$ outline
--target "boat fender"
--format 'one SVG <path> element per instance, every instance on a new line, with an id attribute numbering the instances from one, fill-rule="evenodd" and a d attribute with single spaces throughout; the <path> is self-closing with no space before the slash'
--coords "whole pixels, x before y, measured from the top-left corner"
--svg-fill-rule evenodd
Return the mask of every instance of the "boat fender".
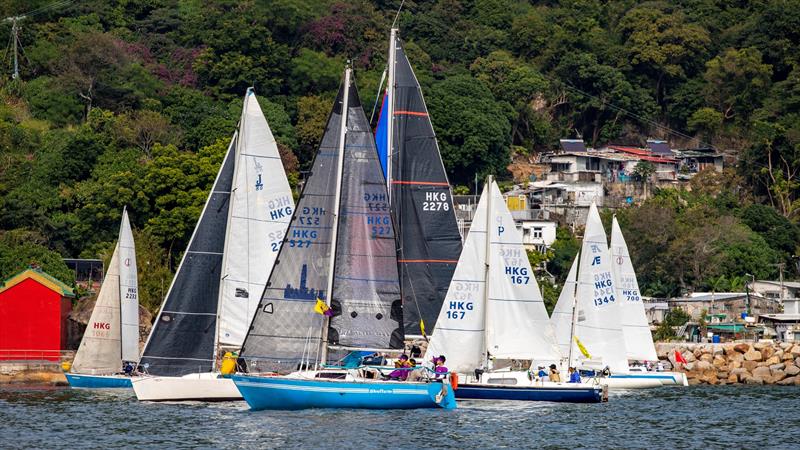
<path id="1" fill-rule="evenodd" d="M 231 352 L 227 352 L 224 356 L 220 368 L 220 373 L 224 376 L 228 376 L 234 374 L 236 371 L 236 362 L 237 358 L 235 354 Z"/>
<path id="2" fill-rule="evenodd" d="M 72 364 L 70 361 L 64 361 L 61 363 L 61 367 L 64 372 L 69 372 L 71 368 Z"/>
<path id="3" fill-rule="evenodd" d="M 451 386 L 454 391 L 457 390 L 458 386 L 458 374 L 456 373 L 451 373 L 450 376 L 450 382 Z"/>

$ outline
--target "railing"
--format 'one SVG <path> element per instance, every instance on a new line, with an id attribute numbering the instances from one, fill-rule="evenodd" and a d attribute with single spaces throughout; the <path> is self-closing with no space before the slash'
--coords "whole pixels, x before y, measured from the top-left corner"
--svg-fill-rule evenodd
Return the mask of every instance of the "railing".
<path id="1" fill-rule="evenodd" d="M 75 354 L 75 350 L 47 350 L 25 349 L 0 349 L 0 361 L 59 361 L 72 360 Z"/>

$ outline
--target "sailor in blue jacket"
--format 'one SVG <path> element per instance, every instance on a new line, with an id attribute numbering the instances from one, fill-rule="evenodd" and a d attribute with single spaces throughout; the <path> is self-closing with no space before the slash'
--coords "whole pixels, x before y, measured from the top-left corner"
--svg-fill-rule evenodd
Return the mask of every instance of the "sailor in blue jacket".
<path id="1" fill-rule="evenodd" d="M 570 367 L 568 371 L 569 371 L 569 379 L 568 383 L 581 383 L 581 378 L 579 373 L 574 367 Z"/>

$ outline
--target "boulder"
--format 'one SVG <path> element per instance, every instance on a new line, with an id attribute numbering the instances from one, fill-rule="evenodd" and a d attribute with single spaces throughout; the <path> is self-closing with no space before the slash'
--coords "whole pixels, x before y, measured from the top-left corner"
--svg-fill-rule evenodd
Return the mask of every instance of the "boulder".
<path id="1" fill-rule="evenodd" d="M 704 353 L 700 355 L 699 360 L 702 361 L 708 362 L 712 362 L 714 358 L 712 354 L 708 353 Z"/>
<path id="2" fill-rule="evenodd" d="M 726 379 L 727 383 L 731 384 L 738 383 L 739 381 L 738 376 L 735 374 L 730 374 Z"/>
<path id="3" fill-rule="evenodd" d="M 722 345 L 717 345 L 719 344 L 715 345 L 712 345 L 711 354 L 714 355 L 722 355 L 724 354 L 724 350 Z"/>
<path id="4" fill-rule="evenodd" d="M 789 352 L 783 352 L 781 359 L 784 361 L 790 361 L 794 360 L 795 357 Z"/>
<path id="5" fill-rule="evenodd" d="M 760 351 L 766 348 L 771 346 L 771 343 L 765 342 L 755 342 L 752 347 L 756 350 Z"/>
<path id="6" fill-rule="evenodd" d="M 790 353 L 796 357 L 800 357 L 800 345 L 796 344 L 794 345 L 793 345 L 789 351 Z"/>
<path id="7" fill-rule="evenodd" d="M 712 364 L 716 367 L 721 367 L 727 364 L 727 360 L 723 356 L 717 355 L 712 359 Z"/>
<path id="8" fill-rule="evenodd" d="M 693 352 L 691 352 L 695 358 L 699 359 L 704 353 L 704 352 L 701 346 L 700 348 L 695 349 Z"/>
<path id="9" fill-rule="evenodd" d="M 742 367 L 742 361 L 730 361 L 728 365 L 730 369 L 738 368 Z"/>
<path id="10" fill-rule="evenodd" d="M 700 381 L 707 384 L 715 385 L 719 384 L 719 380 L 715 372 L 707 372 L 699 378 Z"/>
<path id="11" fill-rule="evenodd" d="M 772 374 L 771 373 L 770 369 L 767 367 L 758 367 L 752 371 L 752 375 L 756 378 L 760 378 L 765 380 L 770 378 Z"/>
<path id="12" fill-rule="evenodd" d="M 784 369 L 785 373 L 789 376 L 793 376 L 799 374 L 800 374 L 800 369 L 799 367 L 792 364 L 793 365 L 787 365 Z"/>
<path id="13" fill-rule="evenodd" d="M 695 366 L 695 370 L 700 371 L 708 371 L 713 370 L 714 367 L 710 362 L 702 360 L 697 362 Z"/>
<path id="14" fill-rule="evenodd" d="M 786 375 L 784 371 L 780 369 L 776 370 L 771 370 L 772 375 L 770 381 L 773 384 L 784 379 Z"/>
<path id="15" fill-rule="evenodd" d="M 786 350 L 791 348 L 793 344 L 789 342 L 781 342 L 779 345 L 779 346 L 782 350 Z"/>
<path id="16" fill-rule="evenodd" d="M 729 361 L 743 361 L 744 359 L 744 354 L 738 352 L 734 352 L 726 356 Z"/>
<path id="17" fill-rule="evenodd" d="M 683 370 L 687 372 L 690 372 L 694 370 L 696 363 L 694 362 L 690 362 L 683 364 Z"/>
<path id="18" fill-rule="evenodd" d="M 739 343 L 734 346 L 734 350 L 739 353 L 743 354 L 749 351 L 750 347 L 748 344 L 744 343 Z"/>
<path id="19" fill-rule="evenodd" d="M 758 362 L 756 361 L 744 361 L 741 366 L 749 372 L 751 372 L 754 370 L 758 367 Z"/>
<path id="20" fill-rule="evenodd" d="M 795 365 L 799 367 L 800 367 L 800 357 L 796 357 L 794 361 L 794 365 Z"/>
<path id="21" fill-rule="evenodd" d="M 796 383 L 797 379 L 800 379 L 800 377 L 794 376 L 790 376 L 792 377 L 787 377 L 782 380 L 779 381 L 775 384 L 782 385 L 791 385 Z"/>
<path id="22" fill-rule="evenodd" d="M 734 344 L 723 344 L 722 347 L 723 351 L 726 356 L 731 354 L 735 352 L 734 348 Z"/>
<path id="23" fill-rule="evenodd" d="M 763 358 L 766 359 L 773 357 L 775 353 L 775 351 L 773 347 L 769 346 L 761 350 Z"/>
<path id="24" fill-rule="evenodd" d="M 756 350 L 750 350 L 744 354 L 744 359 L 748 361 L 761 361 L 763 357 L 762 356 L 761 352 Z"/>
<path id="25" fill-rule="evenodd" d="M 775 364 L 769 365 L 769 369 L 773 371 L 776 370 L 782 370 L 786 368 L 786 365 L 782 363 L 779 363 Z"/>
<path id="26" fill-rule="evenodd" d="M 745 379 L 745 384 L 759 385 L 763 385 L 764 384 L 764 380 L 760 378 L 754 377 L 750 377 Z"/>
<path id="27" fill-rule="evenodd" d="M 765 362 L 768 365 L 779 364 L 781 360 L 780 358 L 776 356 L 773 356 L 766 359 Z"/>
<path id="28" fill-rule="evenodd" d="M 690 363 L 696 361 L 696 359 L 697 359 L 693 353 L 694 352 L 686 351 L 685 352 L 681 352 L 685 360 Z"/>

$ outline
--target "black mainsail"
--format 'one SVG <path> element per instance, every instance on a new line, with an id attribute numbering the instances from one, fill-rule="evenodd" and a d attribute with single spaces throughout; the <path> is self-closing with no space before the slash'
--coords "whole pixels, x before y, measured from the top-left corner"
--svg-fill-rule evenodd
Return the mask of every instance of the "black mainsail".
<path id="1" fill-rule="evenodd" d="M 453 207 L 451 191 L 427 108 L 417 79 L 405 53 L 402 41 L 393 28 L 390 43 L 388 86 L 376 133 L 379 154 L 384 159 L 383 168 L 389 179 L 392 210 L 397 230 L 400 275 L 403 301 L 403 315 L 406 334 L 415 334 L 422 330 L 421 320 L 429 331 L 433 329 L 453 275 L 462 247 L 462 243 Z"/>
<path id="2" fill-rule="evenodd" d="M 234 169 L 236 133 L 229 146 L 221 167 L 166 297 L 138 365 L 151 375 L 174 376 L 212 371 L 220 278 Z"/>

